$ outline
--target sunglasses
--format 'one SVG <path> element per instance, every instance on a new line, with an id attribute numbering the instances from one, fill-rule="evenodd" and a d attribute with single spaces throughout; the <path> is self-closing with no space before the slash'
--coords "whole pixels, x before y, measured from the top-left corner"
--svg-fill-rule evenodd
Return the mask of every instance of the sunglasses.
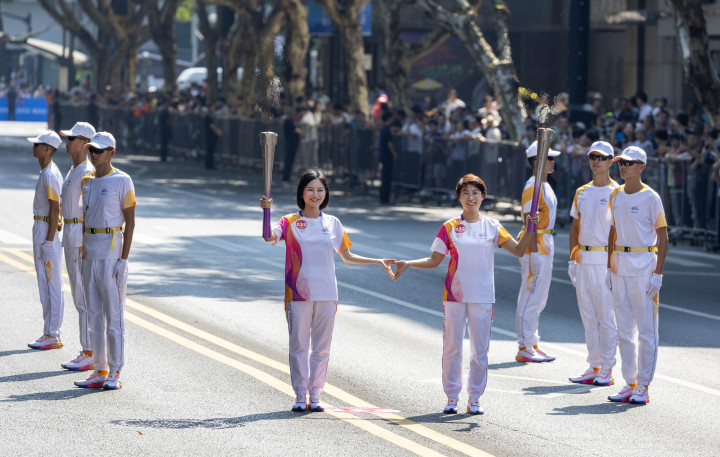
<path id="1" fill-rule="evenodd" d="M 607 156 L 594 154 L 593 155 L 589 155 L 588 158 L 591 161 L 605 161 L 610 160 L 613 158 L 611 156 Z"/>
<path id="2" fill-rule="evenodd" d="M 79 137 L 75 136 L 67 136 L 67 142 L 69 142 L 73 141 Z"/>
<path id="3" fill-rule="evenodd" d="M 548 155 L 547 160 L 553 162 L 555 159 L 555 157 L 549 156 Z"/>
<path id="4" fill-rule="evenodd" d="M 628 166 L 629 167 L 634 165 L 635 164 L 644 164 L 643 162 L 637 161 L 630 161 L 620 160 L 619 162 L 618 160 L 618 165 L 622 167 Z"/>
<path id="5" fill-rule="evenodd" d="M 97 155 L 105 153 L 107 151 L 112 150 L 110 149 L 100 149 L 93 147 L 89 147 L 88 149 L 90 154 L 95 154 Z"/>

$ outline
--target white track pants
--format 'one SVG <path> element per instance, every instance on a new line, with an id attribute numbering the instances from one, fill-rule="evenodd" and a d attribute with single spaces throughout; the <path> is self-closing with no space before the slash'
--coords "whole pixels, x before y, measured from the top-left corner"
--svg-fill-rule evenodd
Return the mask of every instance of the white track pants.
<path id="1" fill-rule="evenodd" d="M 521 272 L 521 283 L 518 298 L 516 316 L 516 329 L 519 347 L 527 347 L 537 345 L 540 339 L 538 330 L 540 313 L 544 310 L 547 302 L 552 275 L 553 265 L 553 255 L 541 255 L 536 252 L 530 255 L 526 254 L 520 258 Z M 533 277 L 529 279 L 531 265 Z"/>
<path id="2" fill-rule="evenodd" d="M 649 385 L 654 376 L 656 365 L 659 344 L 658 321 L 658 307 L 659 293 L 652 298 L 646 298 L 646 289 L 652 273 L 641 276 L 632 276 L 612 275 L 612 290 L 618 333 L 618 340 L 621 358 L 623 376 L 627 384 L 634 384 Z"/>
<path id="3" fill-rule="evenodd" d="M 126 285 L 120 286 L 116 285 L 116 278 L 112 277 L 113 269 L 118 259 L 86 260 L 82 261 L 82 268 L 88 315 L 90 343 L 93 349 L 93 357 L 96 370 L 107 370 L 112 371 L 121 370 L 124 364 L 124 308 L 126 292 Z"/>
<path id="4" fill-rule="evenodd" d="M 303 301 L 303 302 L 286 302 L 286 313 L 289 335 L 289 363 L 291 374 L 291 382 L 296 395 L 303 395 L 307 393 L 320 393 L 324 388 L 326 377 L 337 305 L 337 301 Z"/>
<path id="5" fill-rule="evenodd" d="M 447 396 L 457 397 L 462 389 L 462 347 L 467 323 L 470 338 L 471 354 L 467 386 L 468 396 L 479 397 L 484 393 L 487 382 L 488 360 L 488 353 L 493 313 L 493 303 L 464 303 L 443 301 L 443 340 L 442 373 L 443 388 Z"/>
<path id="6" fill-rule="evenodd" d="M 81 269 L 82 261 L 82 247 L 73 247 L 65 246 L 64 251 L 66 267 L 70 283 L 71 291 L 75 307 L 78 313 L 79 321 L 79 333 L 82 350 L 87 351 L 92 351 L 92 346 L 90 342 L 88 318 L 84 288 L 82 280 L 82 273 Z"/>
<path id="7" fill-rule="evenodd" d="M 617 333 L 612 293 L 605 285 L 605 278 L 607 269 L 605 264 L 577 264 L 576 290 L 577 300 L 581 318 L 585 329 L 585 337 L 588 354 L 587 362 L 593 367 L 612 369 L 616 363 Z"/>
<path id="8" fill-rule="evenodd" d="M 34 264 L 36 271 L 40 301 L 42 305 L 44 326 L 43 330 L 44 334 L 59 338 L 64 314 L 64 302 L 62 268 L 62 247 L 61 243 L 57 241 L 53 243 L 53 256 L 48 265 L 42 264 L 40 259 L 41 251 L 41 243 L 33 243 Z"/>

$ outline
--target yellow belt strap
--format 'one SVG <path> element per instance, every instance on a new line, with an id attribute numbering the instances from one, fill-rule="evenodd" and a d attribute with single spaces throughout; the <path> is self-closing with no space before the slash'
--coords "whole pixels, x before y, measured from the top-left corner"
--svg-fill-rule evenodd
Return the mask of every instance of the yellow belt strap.
<path id="1" fill-rule="evenodd" d="M 626 247 L 622 246 L 614 245 L 614 249 L 615 251 L 626 252 L 650 252 L 657 251 L 657 247 L 653 246 L 649 247 Z"/>
<path id="2" fill-rule="evenodd" d="M 122 231 L 122 227 L 114 227 L 110 228 L 85 228 L 83 232 L 88 233 L 94 234 L 101 233 L 108 233 L 106 234 L 112 233 L 112 238 L 111 249 L 114 250 L 116 245 L 116 238 L 117 240 L 116 232 Z"/>
<path id="3" fill-rule="evenodd" d="M 33 219 L 37 221 L 44 221 L 49 223 L 50 221 L 49 216 L 33 216 Z"/>
<path id="4" fill-rule="evenodd" d="M 554 235 L 555 232 L 554 229 L 536 229 L 536 233 L 539 234 L 547 234 Z M 524 226 L 520 229 L 522 230 L 526 230 L 526 227 Z"/>
<path id="5" fill-rule="evenodd" d="M 585 251 L 608 251 L 608 246 L 588 246 L 580 244 L 578 245 L 579 249 Z"/>
<path id="6" fill-rule="evenodd" d="M 64 223 L 66 224 L 75 223 L 80 223 L 84 221 L 84 219 L 82 218 L 73 218 L 71 219 L 64 219 Z"/>

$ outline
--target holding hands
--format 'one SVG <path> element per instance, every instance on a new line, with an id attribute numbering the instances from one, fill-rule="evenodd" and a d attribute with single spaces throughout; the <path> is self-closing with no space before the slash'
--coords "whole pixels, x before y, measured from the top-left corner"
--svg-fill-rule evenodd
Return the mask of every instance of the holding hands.
<path id="1" fill-rule="evenodd" d="M 260 200 L 260 207 L 264 209 L 269 208 L 271 208 L 273 201 L 273 199 L 263 195 Z"/>

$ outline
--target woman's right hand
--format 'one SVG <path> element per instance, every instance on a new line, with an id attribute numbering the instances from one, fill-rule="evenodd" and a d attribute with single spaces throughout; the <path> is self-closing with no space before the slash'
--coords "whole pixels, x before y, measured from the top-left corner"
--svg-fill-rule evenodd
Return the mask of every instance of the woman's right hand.
<path id="1" fill-rule="evenodd" d="M 394 263 L 396 267 L 396 269 L 393 277 L 393 281 L 397 280 L 407 269 L 408 267 L 408 262 L 406 261 L 396 260 Z"/>
<path id="2" fill-rule="evenodd" d="M 264 209 L 268 208 L 268 209 L 272 207 L 273 199 L 263 195 L 260 200 L 260 207 Z"/>

